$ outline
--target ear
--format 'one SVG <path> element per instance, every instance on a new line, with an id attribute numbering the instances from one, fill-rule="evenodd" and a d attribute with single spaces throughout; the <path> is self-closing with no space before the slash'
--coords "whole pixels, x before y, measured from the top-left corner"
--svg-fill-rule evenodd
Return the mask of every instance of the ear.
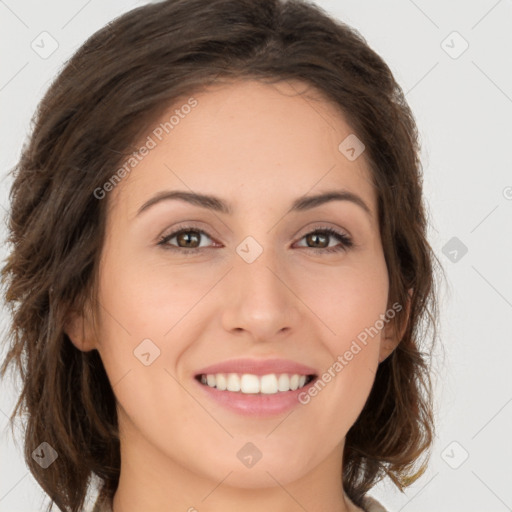
<path id="1" fill-rule="evenodd" d="M 69 309 L 64 327 L 64 331 L 76 348 L 84 352 L 92 350 L 96 348 L 96 343 L 92 321 L 93 316 L 89 306 L 87 304 L 82 312 L 75 309 Z"/>
<path id="2" fill-rule="evenodd" d="M 408 324 L 410 312 L 413 289 L 409 289 L 408 294 L 409 296 L 405 305 L 405 320 L 402 328 L 399 332 L 395 332 L 395 327 L 396 323 L 394 319 L 387 321 L 381 341 L 379 356 L 379 363 L 385 360 L 396 348 L 402 339 Z"/>

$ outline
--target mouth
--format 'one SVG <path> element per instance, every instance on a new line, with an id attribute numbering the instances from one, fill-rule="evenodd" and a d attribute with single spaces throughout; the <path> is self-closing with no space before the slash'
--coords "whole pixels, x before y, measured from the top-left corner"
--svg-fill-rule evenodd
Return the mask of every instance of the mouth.
<path id="1" fill-rule="evenodd" d="M 208 400 L 232 412 L 254 418 L 261 417 L 268 417 L 286 413 L 293 408 L 301 406 L 300 397 L 317 381 L 319 373 L 316 368 L 288 359 L 276 358 L 258 359 L 243 358 L 229 360 L 213 364 L 196 370 L 194 377 L 198 387 Z"/>
<path id="2" fill-rule="evenodd" d="M 195 376 L 195 379 L 202 385 L 219 390 L 247 395 L 270 395 L 284 393 L 299 390 L 307 386 L 317 378 L 317 374 L 279 373 L 281 374 L 272 373 L 261 375 L 246 373 L 203 373 Z"/>

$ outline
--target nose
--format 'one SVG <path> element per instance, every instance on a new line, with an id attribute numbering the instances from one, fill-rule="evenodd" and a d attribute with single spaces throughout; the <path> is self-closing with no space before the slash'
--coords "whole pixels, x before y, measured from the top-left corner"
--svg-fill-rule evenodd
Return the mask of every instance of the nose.
<path id="1" fill-rule="evenodd" d="M 237 255 L 234 259 L 234 266 L 224 282 L 226 301 L 222 309 L 222 322 L 224 329 L 239 336 L 246 335 L 254 341 L 270 341 L 280 337 L 286 337 L 300 330 L 300 323 L 306 317 L 300 309 L 304 307 L 299 297 L 298 286 L 290 271 L 283 262 L 278 261 L 274 251 L 266 248 L 255 260 L 250 263 Z"/>

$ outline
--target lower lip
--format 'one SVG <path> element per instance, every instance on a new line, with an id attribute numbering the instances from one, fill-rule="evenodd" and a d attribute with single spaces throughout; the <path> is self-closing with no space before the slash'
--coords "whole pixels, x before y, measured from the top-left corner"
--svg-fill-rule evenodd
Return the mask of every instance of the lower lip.
<path id="1" fill-rule="evenodd" d="M 314 385 L 317 379 L 315 377 L 313 380 L 301 388 L 284 392 L 279 392 L 272 394 L 246 394 L 239 392 L 224 391 L 202 384 L 196 378 L 194 380 L 207 396 L 226 408 L 239 414 L 251 416 L 272 416 L 284 413 L 295 407 L 301 403 L 298 398 L 301 393 L 307 392 L 310 386 Z"/>

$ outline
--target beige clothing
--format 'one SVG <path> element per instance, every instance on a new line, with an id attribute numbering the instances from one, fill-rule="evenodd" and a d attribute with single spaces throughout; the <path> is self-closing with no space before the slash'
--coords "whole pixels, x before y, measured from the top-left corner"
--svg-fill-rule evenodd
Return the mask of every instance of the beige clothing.
<path id="1" fill-rule="evenodd" d="M 363 500 L 363 510 L 366 512 L 387 512 L 385 508 L 376 500 L 370 496 L 366 496 Z M 110 505 L 107 500 L 103 500 L 103 501 L 98 498 L 92 511 L 93 512 L 112 512 L 112 509 Z"/>
<path id="2" fill-rule="evenodd" d="M 363 500 L 363 507 L 366 512 L 387 512 L 386 510 L 376 499 L 369 496 L 366 496 Z"/>

